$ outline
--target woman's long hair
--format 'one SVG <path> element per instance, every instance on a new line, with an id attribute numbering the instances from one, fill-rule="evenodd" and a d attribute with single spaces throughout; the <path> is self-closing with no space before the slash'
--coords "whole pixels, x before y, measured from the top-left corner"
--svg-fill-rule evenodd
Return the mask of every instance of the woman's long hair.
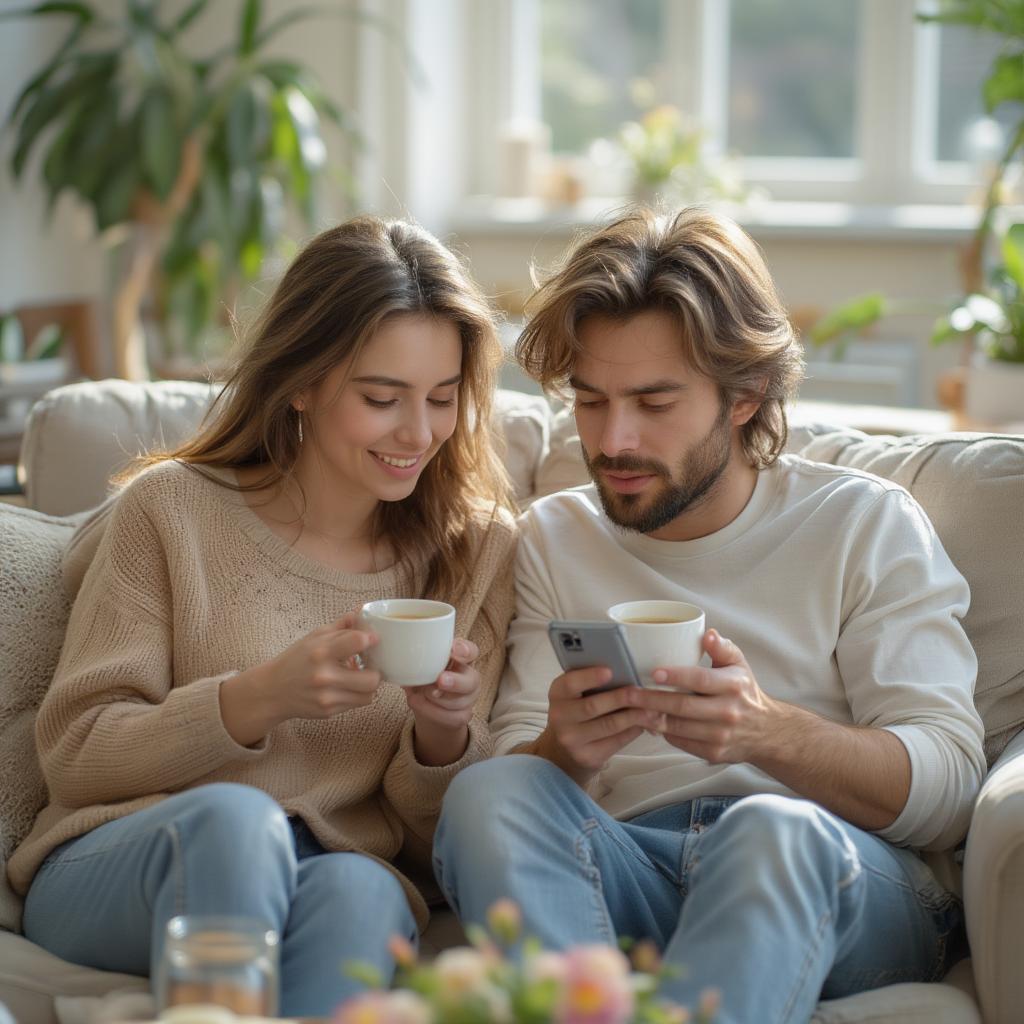
<path id="1" fill-rule="evenodd" d="M 374 540 L 387 540 L 398 561 L 412 571 L 425 564 L 421 594 L 452 600 L 463 594 L 472 576 L 473 549 L 468 529 L 471 519 L 512 507 L 507 477 L 488 428 L 501 350 L 493 311 L 456 256 L 422 228 L 403 222 L 362 216 L 319 234 L 300 252 L 276 288 L 226 384 L 194 437 L 174 450 L 148 453 L 134 466 L 135 471 L 169 459 L 197 467 L 265 467 L 265 475 L 242 490 L 269 488 L 290 478 L 299 450 L 299 418 L 291 403 L 301 392 L 320 383 L 342 361 L 353 360 L 389 318 L 413 314 L 436 317 L 455 324 L 463 344 L 456 430 L 427 465 L 412 494 L 397 502 L 379 502 L 371 525 Z"/>

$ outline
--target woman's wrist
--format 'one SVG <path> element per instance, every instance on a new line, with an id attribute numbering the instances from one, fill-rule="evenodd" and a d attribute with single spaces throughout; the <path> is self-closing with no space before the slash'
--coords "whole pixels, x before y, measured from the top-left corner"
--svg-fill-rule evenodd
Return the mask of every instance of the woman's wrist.
<path id="1" fill-rule="evenodd" d="M 251 746 L 261 741 L 282 720 L 268 692 L 268 665 L 259 665 L 229 677 L 221 684 L 219 693 L 221 716 L 226 730 L 240 746 Z"/>
<path id="2" fill-rule="evenodd" d="M 462 758 L 469 744 L 469 726 L 464 724 L 453 727 L 421 722 L 416 719 L 413 731 L 413 749 L 417 762 L 428 767 L 442 767 L 456 762 Z"/>

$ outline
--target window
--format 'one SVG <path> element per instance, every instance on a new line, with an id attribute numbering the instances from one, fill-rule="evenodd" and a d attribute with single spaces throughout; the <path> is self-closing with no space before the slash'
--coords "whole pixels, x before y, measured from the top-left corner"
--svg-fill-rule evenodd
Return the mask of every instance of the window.
<path id="1" fill-rule="evenodd" d="M 557 153 L 583 152 L 595 138 L 608 135 L 622 122 L 638 117 L 654 97 L 667 91 L 664 51 L 665 27 L 663 0 L 561 0 L 555 4 L 549 0 L 541 5 L 541 61 L 542 115 L 551 132 L 553 150 Z"/>
<path id="2" fill-rule="evenodd" d="M 856 81 L 859 35 L 858 3 L 847 0 L 731 0 L 729 24 L 727 93 L 728 101 L 727 147 L 749 156 L 780 158 L 852 158 L 856 150 Z"/>
<path id="3" fill-rule="evenodd" d="M 934 141 L 930 156 L 937 162 L 964 162 L 976 164 L 998 155 L 998 151 L 1009 142 L 1008 131 L 1010 125 L 1021 118 L 1021 103 L 1002 103 L 989 118 L 984 111 L 979 84 L 1000 52 L 999 39 L 994 34 L 977 32 L 966 27 L 943 25 L 932 30 L 937 37 L 932 43 L 939 56 L 935 73 L 937 81 L 936 109 L 933 123 Z"/>
<path id="4" fill-rule="evenodd" d="M 475 6 L 476 23 L 505 19 L 505 28 L 478 32 L 473 73 L 477 81 L 504 75 L 515 81 L 490 88 L 489 95 L 511 98 L 504 107 L 479 110 L 477 151 L 484 155 L 497 149 L 497 126 L 518 118 L 542 120 L 550 133 L 552 153 L 578 155 L 584 164 L 608 149 L 624 123 L 663 103 L 674 106 L 703 127 L 705 153 L 738 155 L 746 182 L 763 185 L 774 198 L 887 204 L 963 202 L 978 181 L 1003 126 L 1020 116 L 1011 109 L 1000 110 L 994 123 L 982 116 L 980 86 L 1001 43 L 993 33 L 919 23 L 914 16 L 932 0 L 480 0 Z M 478 157 L 476 191 L 495 194 L 497 177 L 492 157 Z M 595 174 L 598 194 L 614 194 L 623 177 Z"/>

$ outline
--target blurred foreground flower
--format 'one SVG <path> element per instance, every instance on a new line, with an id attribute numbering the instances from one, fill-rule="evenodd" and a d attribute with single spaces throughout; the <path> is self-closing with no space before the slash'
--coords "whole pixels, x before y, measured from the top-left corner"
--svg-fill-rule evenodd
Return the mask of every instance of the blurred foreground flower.
<path id="1" fill-rule="evenodd" d="M 673 973 L 663 966 L 655 946 L 645 941 L 632 947 L 632 965 L 620 949 L 602 945 L 577 946 L 562 953 L 543 950 L 534 939 L 519 940 L 522 923 L 519 907 L 507 899 L 494 904 L 486 916 L 490 930 L 466 928 L 472 946 L 445 950 L 431 964 L 419 962 L 410 943 L 398 938 L 389 945 L 398 967 L 393 991 L 373 989 L 345 1002 L 336 1012 L 331 1024 L 712 1024 L 721 1002 L 717 991 L 705 990 L 694 1012 L 659 996 L 659 984 Z M 370 981 L 371 975 L 355 966 L 349 972 Z M 501 947 L 517 947 L 516 959 L 503 953 Z"/>

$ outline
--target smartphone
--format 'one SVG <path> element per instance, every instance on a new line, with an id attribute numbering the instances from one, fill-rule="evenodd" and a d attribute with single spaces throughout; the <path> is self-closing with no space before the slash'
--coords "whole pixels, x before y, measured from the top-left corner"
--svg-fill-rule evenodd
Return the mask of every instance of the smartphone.
<path id="1" fill-rule="evenodd" d="M 613 673 L 611 682 L 584 692 L 584 696 L 626 685 L 641 685 L 639 677 L 622 628 L 619 623 L 603 621 L 556 621 L 549 622 L 548 631 L 550 640 L 560 665 L 564 671 L 600 666 L 608 667 Z"/>

